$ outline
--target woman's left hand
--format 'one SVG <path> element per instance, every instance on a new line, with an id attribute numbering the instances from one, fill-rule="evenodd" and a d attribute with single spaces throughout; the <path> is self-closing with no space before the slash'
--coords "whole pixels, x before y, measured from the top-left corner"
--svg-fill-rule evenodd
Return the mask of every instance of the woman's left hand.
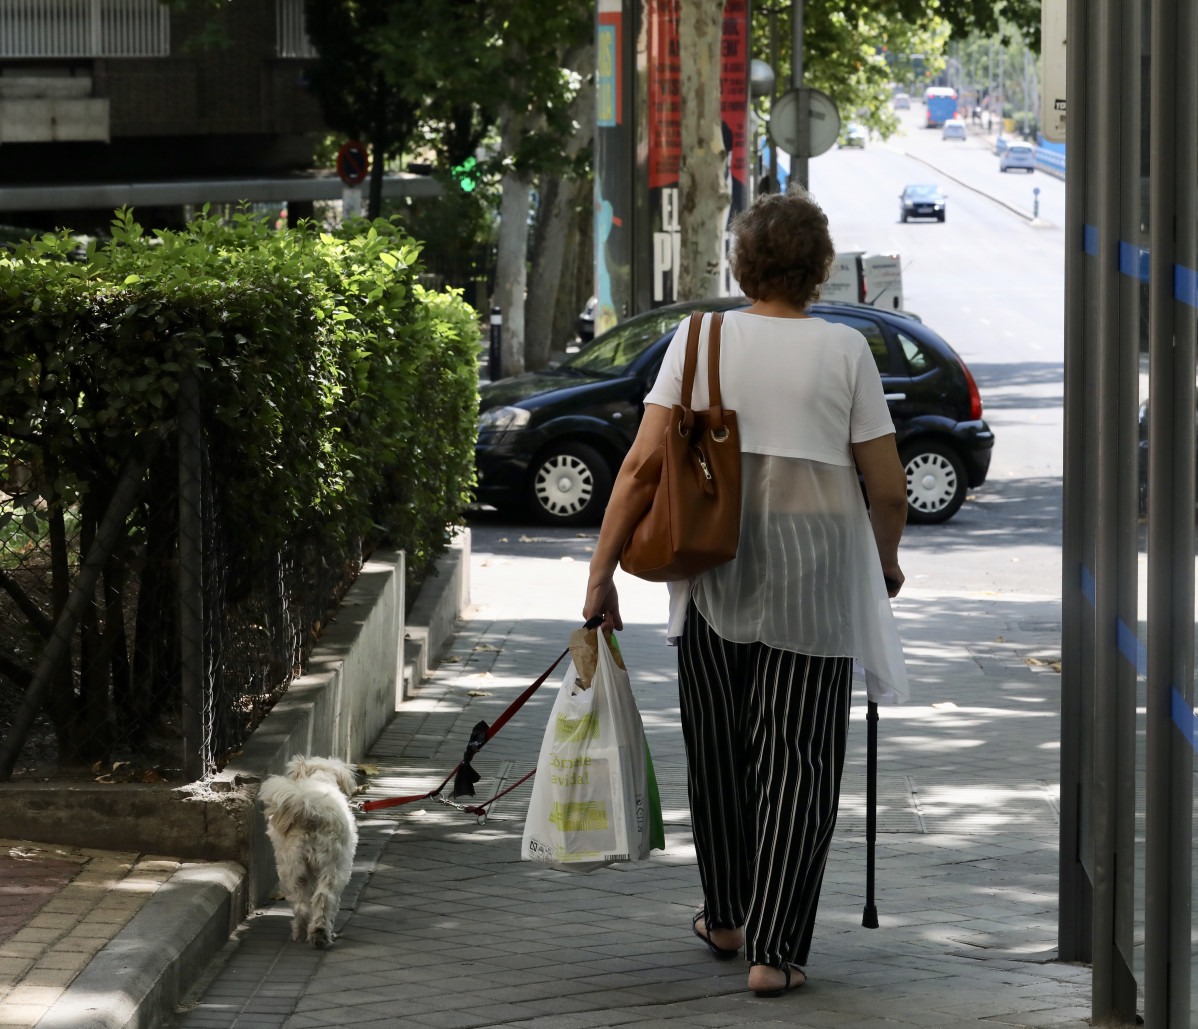
<path id="1" fill-rule="evenodd" d="M 600 628 L 606 635 L 614 630 L 619 631 L 623 629 L 623 624 L 619 609 L 618 594 L 613 580 L 610 576 L 598 577 L 592 576 L 588 583 L 586 598 L 583 611 L 584 622 L 596 615 L 604 615 L 604 620 Z"/>

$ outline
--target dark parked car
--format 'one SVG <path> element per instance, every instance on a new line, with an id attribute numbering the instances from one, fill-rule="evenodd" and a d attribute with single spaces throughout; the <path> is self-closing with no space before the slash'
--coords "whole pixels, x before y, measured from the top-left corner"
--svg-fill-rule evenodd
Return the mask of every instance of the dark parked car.
<path id="1" fill-rule="evenodd" d="M 941 222 L 945 221 L 947 197 L 937 185 L 932 184 L 918 185 L 907 185 L 900 196 L 900 217 L 902 222 L 906 223 L 910 217 L 934 218 Z"/>
<path id="2" fill-rule="evenodd" d="M 543 522 L 568 525 L 598 522 L 606 505 L 616 471 L 632 443 L 641 420 L 643 399 L 656 377 L 666 349 L 680 320 L 693 311 L 745 307 L 743 297 L 712 301 L 677 304 L 653 310 L 627 320 L 585 346 L 560 366 L 495 382 L 482 388 L 476 457 L 479 501 L 503 508 L 525 505 Z M 816 303 L 810 310 L 813 315 L 852 326 L 865 334 L 880 370 L 907 476 L 909 521 L 931 523 L 947 521 L 960 507 L 968 490 L 986 479 L 994 437 L 982 416 L 982 402 L 971 374 L 953 349 L 914 315 L 849 303 Z"/>

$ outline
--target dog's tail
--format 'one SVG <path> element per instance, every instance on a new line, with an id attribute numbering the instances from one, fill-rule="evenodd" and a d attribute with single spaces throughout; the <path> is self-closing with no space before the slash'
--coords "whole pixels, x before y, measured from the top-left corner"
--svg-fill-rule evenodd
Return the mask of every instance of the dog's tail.
<path id="1" fill-rule="evenodd" d="M 266 814 L 272 825 L 280 834 L 287 835 L 298 828 L 302 828 L 311 821 L 311 815 L 308 809 L 307 799 L 290 778 L 273 774 L 264 781 L 259 792 L 259 798 L 264 805 Z"/>

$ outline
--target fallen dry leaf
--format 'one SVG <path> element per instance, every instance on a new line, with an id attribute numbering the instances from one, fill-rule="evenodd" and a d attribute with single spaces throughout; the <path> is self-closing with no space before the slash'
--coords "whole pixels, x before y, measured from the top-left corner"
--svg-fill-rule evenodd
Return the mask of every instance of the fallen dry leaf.
<path id="1" fill-rule="evenodd" d="M 371 764 L 363 764 L 359 763 L 357 767 L 362 772 L 367 775 L 378 775 L 378 766 Z"/>
<path id="2" fill-rule="evenodd" d="M 461 661 L 461 657 L 457 656 L 448 656 L 442 659 L 443 663 L 457 663 Z"/>
<path id="3" fill-rule="evenodd" d="M 994 642 L 1005 642 L 1003 635 L 995 638 Z"/>
<path id="4" fill-rule="evenodd" d="M 476 652 L 492 652 L 497 653 L 502 652 L 502 648 L 496 647 L 489 644 L 481 643 L 475 645 L 472 649 Z"/>
<path id="5" fill-rule="evenodd" d="M 488 697 L 493 695 L 492 692 L 479 690 L 468 690 L 468 696 L 475 697 Z"/>
<path id="6" fill-rule="evenodd" d="M 151 783 L 166 782 L 165 777 L 156 769 L 148 769 L 143 772 L 140 781 L 144 783 Z"/>

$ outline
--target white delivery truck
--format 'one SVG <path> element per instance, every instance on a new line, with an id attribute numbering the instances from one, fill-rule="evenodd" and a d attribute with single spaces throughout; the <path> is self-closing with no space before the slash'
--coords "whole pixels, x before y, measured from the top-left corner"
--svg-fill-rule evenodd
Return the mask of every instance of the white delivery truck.
<path id="1" fill-rule="evenodd" d="M 898 254 L 869 254 L 863 251 L 848 251 L 836 255 L 828 281 L 821 288 L 820 300 L 861 303 L 898 310 L 903 308 L 901 261 Z"/>

